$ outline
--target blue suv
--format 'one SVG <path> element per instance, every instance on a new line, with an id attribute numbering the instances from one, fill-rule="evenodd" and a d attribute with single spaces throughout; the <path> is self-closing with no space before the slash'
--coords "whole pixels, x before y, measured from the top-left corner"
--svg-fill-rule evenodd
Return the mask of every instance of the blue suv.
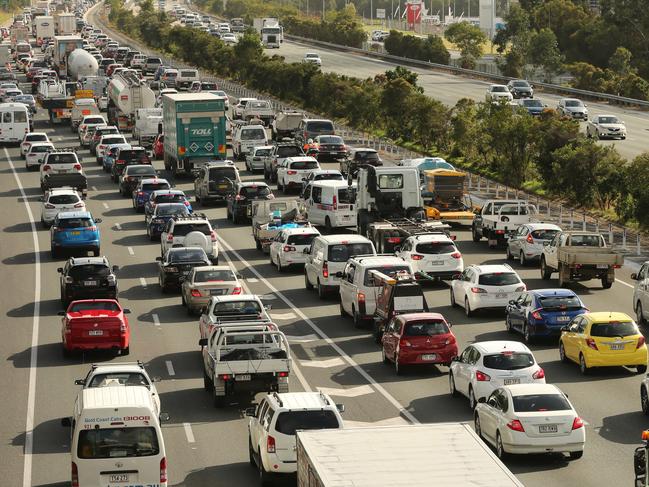
<path id="1" fill-rule="evenodd" d="M 92 251 L 94 256 L 100 256 L 100 232 L 96 224 L 101 223 L 101 219 L 94 219 L 89 211 L 72 211 L 70 212 L 61 212 L 56 216 L 50 229 L 51 251 L 52 258 L 56 258 L 64 251 L 81 251 L 85 252 Z"/>
<path id="2" fill-rule="evenodd" d="M 506 308 L 506 327 L 509 332 L 521 332 L 526 343 L 531 343 L 535 338 L 544 337 L 559 337 L 564 326 L 568 325 L 575 316 L 589 312 L 581 300 L 571 289 L 543 289 L 524 292 L 515 300 L 510 301 Z"/>

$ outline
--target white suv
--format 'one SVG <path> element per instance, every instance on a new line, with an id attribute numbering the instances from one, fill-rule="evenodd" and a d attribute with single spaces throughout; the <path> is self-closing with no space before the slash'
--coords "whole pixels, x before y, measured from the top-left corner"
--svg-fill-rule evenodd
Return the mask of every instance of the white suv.
<path id="1" fill-rule="evenodd" d="M 82 173 L 82 166 L 75 151 L 55 150 L 47 153 L 44 157 L 43 163 L 40 167 L 40 179 L 42 185 L 47 177 L 54 174 L 61 174 Z"/>
<path id="2" fill-rule="evenodd" d="M 250 464 L 258 469 L 262 485 L 270 483 L 273 474 L 295 473 L 297 468 L 296 430 L 343 429 L 344 423 L 340 413 L 344 411 L 344 406 L 335 404 L 330 397 L 320 392 L 301 392 L 297 393 L 273 393 L 263 395 L 258 407 L 247 408 L 246 413 L 249 418 L 248 431 Z"/>
<path id="3" fill-rule="evenodd" d="M 398 257 L 411 264 L 413 269 L 414 273 L 428 276 L 440 279 L 450 279 L 455 275 L 464 271 L 464 265 L 462 255 L 458 250 L 453 240 L 445 234 L 441 233 L 437 234 L 424 234 L 408 237 L 396 253 Z"/>
<path id="4" fill-rule="evenodd" d="M 42 206 L 41 221 L 45 227 L 49 227 L 52 223 L 59 212 L 68 210 L 71 211 L 85 211 L 86 207 L 81 195 L 75 190 L 70 188 L 57 188 L 46 192 L 42 199 Z"/>
<path id="5" fill-rule="evenodd" d="M 517 298 L 520 293 L 526 291 L 526 286 L 516 272 L 507 264 L 501 265 L 472 265 L 466 268 L 462 274 L 453 278 L 450 288 L 450 299 L 452 307 L 459 305 L 464 307 L 466 316 L 472 316 L 475 310 L 486 308 L 504 310 L 510 301 Z"/>
<path id="6" fill-rule="evenodd" d="M 168 221 L 161 234 L 161 256 L 164 257 L 169 249 L 173 247 L 198 247 L 203 248 L 210 260 L 214 265 L 218 265 L 219 257 L 219 249 L 217 241 L 216 233 L 213 229 L 206 215 L 202 213 L 195 213 L 185 216 L 175 216 Z"/>
<path id="7" fill-rule="evenodd" d="M 339 291 L 340 295 L 340 316 L 352 315 L 355 327 L 361 327 L 364 321 L 373 319 L 378 295 L 382 288 L 381 284 L 375 283 L 371 271 L 377 270 L 386 275 L 393 276 L 401 272 L 405 272 L 411 276 L 414 272 L 410 264 L 395 256 L 370 256 L 350 258 L 341 274 Z"/>
<path id="8" fill-rule="evenodd" d="M 43 132 L 30 132 L 25 134 L 20 146 L 21 157 L 24 158 L 33 142 L 50 142 L 47 134 Z"/>
<path id="9" fill-rule="evenodd" d="M 303 185 L 303 180 L 308 178 L 312 172 L 320 170 L 321 168 L 318 162 L 315 158 L 308 156 L 302 157 L 290 157 L 285 159 L 277 167 L 277 184 L 278 190 L 282 190 L 286 194 L 290 189 L 295 188 L 301 189 Z"/>
<path id="10" fill-rule="evenodd" d="M 358 235 L 347 234 L 343 235 L 322 235 L 314 239 L 305 262 L 305 288 L 309 290 L 317 287 L 319 298 L 324 299 L 329 291 L 337 291 L 340 284 L 340 276 L 348 260 L 353 257 L 361 255 L 377 255 L 374 245 L 368 238 Z"/>
<path id="11" fill-rule="evenodd" d="M 304 264 L 306 260 L 306 256 L 305 251 L 308 252 L 312 242 L 320 233 L 315 227 L 303 227 L 299 228 L 288 228 L 281 231 L 272 242 L 269 249 L 270 263 L 276 266 L 280 273 L 287 267 L 294 264 Z"/>

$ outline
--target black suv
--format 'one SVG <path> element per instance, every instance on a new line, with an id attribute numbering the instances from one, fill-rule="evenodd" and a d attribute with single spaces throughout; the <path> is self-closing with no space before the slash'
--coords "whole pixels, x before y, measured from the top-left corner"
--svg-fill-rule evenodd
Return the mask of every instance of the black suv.
<path id="1" fill-rule="evenodd" d="M 209 258 L 203 249 L 198 247 L 178 247 L 169 249 L 163 257 L 156 258 L 159 264 L 159 284 L 163 293 L 167 293 L 171 287 L 178 289 L 194 267 L 205 266 L 211 265 Z"/>
<path id="2" fill-rule="evenodd" d="M 56 269 L 60 274 L 60 300 L 65 309 L 71 301 L 81 299 L 92 299 L 96 298 L 117 299 L 118 289 L 116 274 L 118 266 L 111 266 L 109 260 L 105 257 L 93 257 L 69 258 L 64 267 Z"/>
<path id="3" fill-rule="evenodd" d="M 365 148 L 358 148 L 351 151 L 348 157 L 340 162 L 340 172 L 347 178 L 350 173 L 354 179 L 357 176 L 359 168 L 366 166 L 381 167 L 383 163 L 378 153 L 375 149 Z"/>
<path id="4" fill-rule="evenodd" d="M 125 167 L 132 165 L 151 165 L 152 163 L 144 147 L 131 147 L 129 148 L 119 148 L 115 154 L 114 162 L 111 167 L 111 175 L 113 182 L 118 183 Z"/>
<path id="5" fill-rule="evenodd" d="M 257 200 L 264 200 L 273 199 L 274 196 L 269 186 L 263 182 L 238 182 L 235 186 L 233 192 L 228 195 L 227 200 L 227 218 L 231 220 L 235 224 L 242 220 L 251 218 L 252 201 Z"/>

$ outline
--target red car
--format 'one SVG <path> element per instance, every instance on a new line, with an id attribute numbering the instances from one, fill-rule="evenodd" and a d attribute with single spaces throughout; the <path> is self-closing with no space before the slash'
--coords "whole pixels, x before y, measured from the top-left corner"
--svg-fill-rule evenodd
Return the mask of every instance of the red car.
<path id="1" fill-rule="evenodd" d="M 160 134 L 156 136 L 156 137 L 152 145 L 152 150 L 154 158 L 158 160 L 162 159 L 164 155 L 164 134 Z"/>
<path id="2" fill-rule="evenodd" d="M 449 324 L 441 314 L 429 312 L 409 313 L 396 316 L 392 319 L 385 329 L 382 340 L 383 363 L 393 362 L 398 376 L 402 370 L 402 366 L 413 365 L 441 364 L 449 366 L 458 353 L 458 349 L 456 339 L 450 328 Z"/>
<path id="3" fill-rule="evenodd" d="M 130 329 L 127 317 L 125 315 L 130 313 L 130 310 L 122 308 L 118 301 L 111 299 L 95 299 L 93 300 L 77 300 L 70 303 L 66 311 L 58 312 L 62 317 L 62 344 L 64 356 L 68 356 L 75 351 L 98 350 L 120 350 L 122 355 L 129 355 Z"/>

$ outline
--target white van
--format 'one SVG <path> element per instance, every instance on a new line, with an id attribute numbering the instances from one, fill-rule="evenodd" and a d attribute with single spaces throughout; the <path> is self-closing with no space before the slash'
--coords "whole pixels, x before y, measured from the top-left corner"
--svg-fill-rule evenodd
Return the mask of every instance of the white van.
<path id="1" fill-rule="evenodd" d="M 237 130 L 235 132 L 233 139 L 233 151 L 235 160 L 244 160 L 247 154 L 252 151 L 255 147 L 268 145 L 268 139 L 266 131 L 263 125 L 253 124 L 255 125 L 243 125 Z"/>
<path id="2" fill-rule="evenodd" d="M 156 407 L 149 390 L 143 386 L 133 386 L 125 387 L 115 380 L 115 384 L 102 387 L 84 389 L 78 394 L 72 418 L 63 418 L 62 425 L 71 427 L 72 432 L 71 451 L 71 485 L 81 487 L 107 487 L 117 485 L 155 485 L 161 487 L 167 487 L 167 462 L 163 438 Z"/>
<path id="3" fill-rule="evenodd" d="M 309 222 L 315 225 L 325 226 L 329 232 L 333 228 L 355 226 L 357 213 L 355 201 L 356 197 L 356 182 L 350 187 L 347 181 L 333 180 L 323 180 L 310 183 L 301 195 Z"/>
<path id="4" fill-rule="evenodd" d="M 0 106 L 0 143 L 14 143 L 22 141 L 26 133 L 30 133 L 29 110 L 27 106 L 21 103 L 2 103 Z"/>

